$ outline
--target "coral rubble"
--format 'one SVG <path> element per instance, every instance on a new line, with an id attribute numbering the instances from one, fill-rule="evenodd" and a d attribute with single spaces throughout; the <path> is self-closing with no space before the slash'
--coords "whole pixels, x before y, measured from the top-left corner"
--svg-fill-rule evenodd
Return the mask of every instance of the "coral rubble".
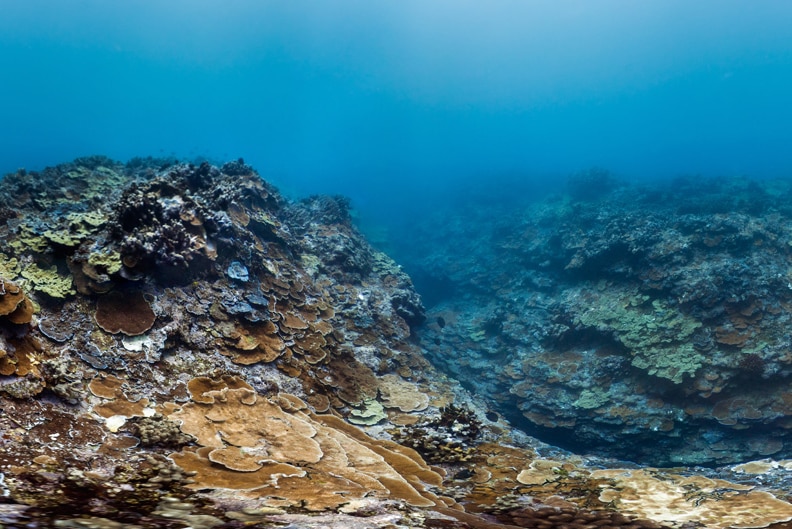
<path id="1" fill-rule="evenodd" d="M 38 172 L 19 171 L 0 180 L 0 239 L 4 241 L 0 262 L 0 527 L 238 528 L 243 527 L 457 527 L 679 527 L 699 520 L 703 527 L 760 527 L 792 519 L 782 484 L 790 482 L 785 461 L 728 470 L 733 480 L 621 466 L 618 462 L 574 456 L 521 434 L 480 400 L 430 366 L 415 338 L 416 328 L 425 321 L 424 309 L 409 277 L 388 256 L 373 249 L 353 226 L 347 201 L 337 197 L 315 197 L 290 203 L 241 160 L 220 166 L 180 164 L 170 160 L 136 159 L 124 165 L 102 157 L 89 157 Z M 559 340 L 592 327 L 636 351 L 631 362 L 612 363 L 621 370 L 642 369 L 673 389 L 705 370 L 708 360 L 697 343 L 710 322 L 666 299 L 645 299 L 641 288 L 623 286 L 613 290 L 592 288 L 591 297 L 612 310 L 589 304 L 590 312 L 562 300 L 570 330 L 557 323 Z M 513 325 L 504 312 L 468 329 L 470 343 L 484 345 Z M 573 395 L 577 410 L 599 410 L 617 396 L 588 383 Z M 739 337 L 747 334 L 767 306 L 735 305 L 730 313 Z M 764 376 L 773 360 L 747 346 L 754 357 L 741 367 L 752 376 Z M 749 413 L 751 403 L 733 396 L 722 412 L 724 424 Z M 555 362 L 582 362 L 588 353 L 572 345 Z M 759 467 L 769 475 L 765 487 L 742 483 Z M 659 322 L 671 329 L 666 337 L 643 336 Z M 433 319 L 452 330 L 465 315 Z M 659 509 L 659 497 L 673 497 L 673 504 Z M 613 343 L 610 357 L 624 356 Z"/>

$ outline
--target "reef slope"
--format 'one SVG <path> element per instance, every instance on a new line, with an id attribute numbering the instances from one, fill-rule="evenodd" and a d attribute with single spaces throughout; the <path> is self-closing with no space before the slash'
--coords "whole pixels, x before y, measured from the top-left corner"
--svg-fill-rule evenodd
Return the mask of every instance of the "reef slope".
<path id="1" fill-rule="evenodd" d="M 789 390 L 792 361 L 789 327 L 792 319 L 792 188 L 787 181 L 679 179 L 669 184 L 626 186 L 599 170 L 574 178 L 567 192 L 515 211 L 487 207 L 415 234 L 414 247 L 425 253 L 413 264 L 449 287 L 443 301 L 431 308 L 427 327 L 422 333 L 429 357 L 476 392 L 499 402 L 501 410 L 518 410 L 523 426 L 581 450 L 658 465 L 725 465 L 765 457 L 788 458 L 792 453 L 792 394 Z"/>
<path id="2" fill-rule="evenodd" d="M 210 528 L 277 527 L 397 528 L 570 527 L 763 527 L 792 519 L 792 506 L 784 500 L 787 463 L 777 462 L 707 475 L 689 470 L 663 471 L 567 453 L 520 434 L 485 402 L 442 375 L 425 359 L 413 333 L 426 316 L 410 280 L 390 258 L 372 248 L 351 224 L 348 203 L 339 197 L 312 197 L 296 203 L 286 200 L 240 159 L 222 166 L 179 164 L 168 160 L 136 159 L 124 164 L 94 156 L 37 172 L 18 171 L 0 181 L 0 448 L 0 527 Z M 758 467 L 764 473 L 763 486 L 750 482 Z"/>

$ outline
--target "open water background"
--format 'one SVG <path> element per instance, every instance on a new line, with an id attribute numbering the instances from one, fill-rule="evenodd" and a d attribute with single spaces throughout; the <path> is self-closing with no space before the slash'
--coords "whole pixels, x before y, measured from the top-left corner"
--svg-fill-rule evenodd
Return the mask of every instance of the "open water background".
<path id="1" fill-rule="evenodd" d="M 0 0 L 0 173 L 23 167 L 34 170 L 85 155 L 104 154 L 122 161 L 134 156 L 204 157 L 220 161 L 242 157 L 288 195 L 297 197 L 315 193 L 348 194 L 374 238 L 402 238 L 406 226 L 441 208 L 470 208 L 483 201 L 506 203 L 536 196 L 559 185 L 569 173 L 598 165 L 628 180 L 674 177 L 683 174 L 786 177 L 792 174 L 792 5 L 789 1 L 681 0 L 492 0 L 276 1 L 252 0 L 118 0 Z"/>

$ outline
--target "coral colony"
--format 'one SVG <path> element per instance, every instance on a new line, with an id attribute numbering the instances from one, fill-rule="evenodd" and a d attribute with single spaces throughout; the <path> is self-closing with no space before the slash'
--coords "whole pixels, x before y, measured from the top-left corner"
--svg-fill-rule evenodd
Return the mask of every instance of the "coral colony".
<path id="1" fill-rule="evenodd" d="M 447 248 L 440 227 L 415 233 L 415 241 L 458 289 L 426 314 L 410 279 L 392 259 L 371 247 L 352 224 L 347 201 L 334 196 L 289 202 L 241 160 L 218 167 L 139 158 L 125 164 L 93 156 L 33 173 L 8 174 L 0 183 L 0 527 L 153 528 L 333 527 L 338 528 L 554 528 L 765 527 L 792 520 L 790 442 L 792 396 L 783 385 L 792 364 L 787 331 L 790 295 L 787 260 L 792 246 L 788 189 L 744 189 L 723 183 L 703 202 L 659 196 L 652 192 L 582 179 L 592 190 L 551 200 L 500 221 L 512 234 L 492 250 L 482 232 L 471 233 L 467 247 Z M 580 456 L 531 438 L 512 424 L 568 433 Z M 760 193 L 766 206 L 758 212 L 735 204 L 746 193 Z M 494 250 L 499 263 L 483 267 L 479 258 Z M 445 376 L 436 365 L 457 376 L 465 386 Z M 640 465 L 647 464 L 678 466 L 669 471 Z"/>

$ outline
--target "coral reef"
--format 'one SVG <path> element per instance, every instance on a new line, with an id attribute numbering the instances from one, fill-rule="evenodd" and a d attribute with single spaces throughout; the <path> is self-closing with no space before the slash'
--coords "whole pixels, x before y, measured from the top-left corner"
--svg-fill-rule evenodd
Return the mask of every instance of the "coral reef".
<path id="1" fill-rule="evenodd" d="M 629 186 L 598 170 L 573 177 L 567 194 L 557 194 L 513 209 L 491 205 L 470 211 L 468 217 L 413 230 L 410 251 L 401 252 L 407 268 L 422 270 L 423 276 L 438 278 L 446 292 L 431 309 L 420 335 L 429 358 L 478 393 L 498 402 L 499 410 L 528 431 L 578 450 L 659 465 L 725 464 L 770 456 L 781 458 L 792 456 L 792 399 L 787 386 L 792 367 L 788 329 L 792 296 L 789 266 L 792 226 L 791 183 L 740 179 L 679 179 L 673 182 Z"/>
<path id="2" fill-rule="evenodd" d="M 393 432 L 393 439 L 402 444 L 416 450 L 428 461 L 432 463 L 452 463 L 468 461 L 473 457 L 481 429 L 481 424 L 472 411 L 463 409 L 451 404 L 440 408 L 440 416 L 422 418 L 417 423 L 408 425 Z"/>
<path id="3" fill-rule="evenodd" d="M 106 527 L 155 528 L 328 527 L 347 528 L 682 527 L 696 520 L 708 528 L 767 526 L 789 520 L 790 465 L 781 460 L 713 471 L 662 472 L 569 454 L 516 431 L 489 405 L 437 371 L 426 359 L 415 335 L 426 315 L 409 277 L 389 257 L 371 247 L 352 224 L 348 201 L 337 197 L 316 197 L 289 203 L 240 159 L 218 167 L 139 157 L 124 165 L 102 157 L 89 157 L 38 172 L 19 171 L 0 180 L 0 236 L 6 243 L 0 256 L 0 433 L 0 525 L 6 527 Z M 702 330 L 712 326 L 690 310 L 661 298 L 644 299 L 641 288 L 601 289 L 589 284 L 590 296 L 613 310 L 589 310 L 560 296 L 556 336 L 570 344 L 576 331 L 609 344 L 586 351 L 572 345 L 554 360 L 567 378 L 575 373 L 562 365 L 605 354 L 601 377 L 643 372 L 671 389 L 686 385 L 712 362 L 699 346 L 691 352 L 684 345 L 736 339 L 725 328 L 704 340 Z M 517 329 L 506 304 L 464 331 L 469 343 L 484 346 Z M 601 410 L 619 396 L 581 377 L 569 395 L 578 413 Z M 742 380 L 760 379 L 779 367 L 776 359 L 746 344 L 742 353 Z M 734 302 L 727 313 L 740 338 L 760 319 L 772 320 L 763 304 Z M 751 415 L 753 402 L 732 394 L 718 412 L 723 425 Z M 466 316 L 444 313 L 427 320 L 451 334 Z M 670 329 L 660 337 L 643 336 L 659 322 Z M 654 508 L 661 497 L 674 497 L 668 509 Z M 746 483 L 760 468 L 763 483 Z M 750 503 L 763 517 L 743 508 Z"/>

